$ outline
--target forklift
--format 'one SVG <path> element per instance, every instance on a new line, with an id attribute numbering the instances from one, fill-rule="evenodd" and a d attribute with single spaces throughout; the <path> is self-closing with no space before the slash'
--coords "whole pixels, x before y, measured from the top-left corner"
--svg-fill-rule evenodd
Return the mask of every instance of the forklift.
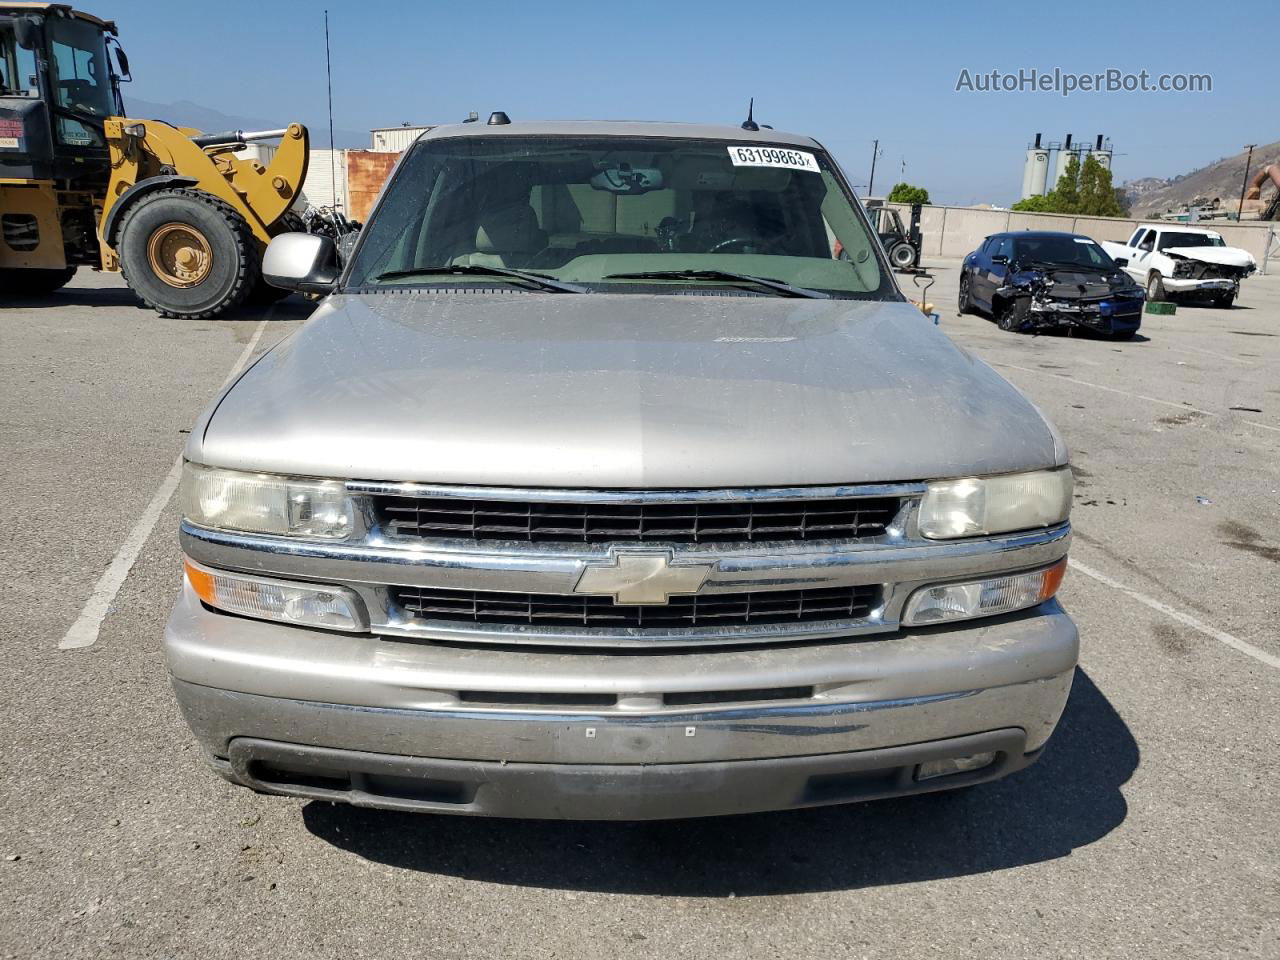
<path id="1" fill-rule="evenodd" d="M 210 134 L 149 119 L 126 117 L 119 84 L 132 78 L 113 22 L 56 3 L 0 2 L 0 296 L 25 297 L 48 295 L 65 285 L 79 267 L 121 272 L 130 289 L 163 317 L 214 318 L 250 299 L 264 303 L 287 294 L 264 283 L 259 266 L 267 244 L 274 234 L 303 228 L 293 209 L 307 171 L 309 140 L 306 128 L 295 123 L 278 130 Z M 269 166 L 238 154 L 250 141 L 279 140 Z"/>
<path id="2" fill-rule="evenodd" d="M 920 225 L 922 204 L 916 203 L 911 205 L 910 229 L 904 229 L 903 222 L 897 210 L 886 205 L 884 199 L 866 199 L 865 204 L 866 210 L 892 266 L 900 272 L 912 271 L 919 268 L 922 247 L 922 239 Z"/>

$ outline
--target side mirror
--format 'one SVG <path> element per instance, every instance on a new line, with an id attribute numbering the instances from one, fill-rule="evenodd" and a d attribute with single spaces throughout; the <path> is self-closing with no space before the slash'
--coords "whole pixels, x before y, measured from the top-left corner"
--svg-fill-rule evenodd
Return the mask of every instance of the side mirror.
<path id="1" fill-rule="evenodd" d="M 990 258 L 992 263 L 1003 265 L 1008 264 L 1009 260 L 1008 256 L 999 254 L 995 254 Z"/>
<path id="2" fill-rule="evenodd" d="M 121 47 L 115 46 L 115 56 L 118 67 L 120 79 L 128 81 L 132 79 L 128 57 Z"/>
<path id="3" fill-rule="evenodd" d="M 33 50 L 38 44 L 38 28 L 35 20 L 25 17 L 20 17 L 13 21 L 15 39 L 19 47 L 26 50 Z"/>
<path id="4" fill-rule="evenodd" d="M 1129 259 L 1124 257 L 1115 257 L 1114 260 L 1115 266 L 1123 268 L 1129 264 Z"/>
<path id="5" fill-rule="evenodd" d="M 262 265 L 262 274 L 267 283 L 278 288 L 299 292 L 325 294 L 331 292 L 336 284 L 339 272 L 337 252 L 333 241 L 328 237 L 312 234 L 292 232 L 278 235 L 270 241 Z"/>

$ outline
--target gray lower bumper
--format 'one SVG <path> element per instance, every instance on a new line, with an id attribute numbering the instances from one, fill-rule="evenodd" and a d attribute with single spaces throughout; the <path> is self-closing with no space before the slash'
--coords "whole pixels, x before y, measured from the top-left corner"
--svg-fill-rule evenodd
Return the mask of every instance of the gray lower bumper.
<path id="1" fill-rule="evenodd" d="M 692 816 L 829 803 L 935 789 L 1002 775 L 1020 766 L 1046 742 L 1065 705 L 1078 652 L 1076 627 L 1055 602 L 1001 621 L 883 636 L 871 641 L 676 654 L 606 655 L 460 648 L 312 631 L 211 613 L 186 590 L 166 630 L 166 651 L 180 706 L 198 739 L 229 779 L 257 789 L 377 805 L 478 814 L 591 818 Z M 912 771 L 922 759 L 995 751 L 999 759 L 987 770 L 916 784 Z M 566 696 L 604 697 L 608 706 L 565 706 Z M 718 698 L 690 707 L 691 695 Z M 474 703 L 474 691 L 484 691 L 489 704 Z M 778 698 L 779 689 L 808 691 Z M 994 745 L 974 747 L 975 735 Z"/>
<path id="2" fill-rule="evenodd" d="M 264 792 L 408 811 L 546 819 L 638 820 L 725 815 L 836 804 L 949 789 L 999 778 L 1032 762 L 1036 755 L 1025 753 L 1025 732 L 1014 728 L 922 744 L 850 753 L 744 761 L 643 765 L 493 763 L 373 754 L 242 738 L 231 741 L 229 760 L 215 760 L 215 767 L 230 781 Z M 921 781 L 915 772 L 924 761 L 992 753 L 995 759 L 982 769 Z"/>

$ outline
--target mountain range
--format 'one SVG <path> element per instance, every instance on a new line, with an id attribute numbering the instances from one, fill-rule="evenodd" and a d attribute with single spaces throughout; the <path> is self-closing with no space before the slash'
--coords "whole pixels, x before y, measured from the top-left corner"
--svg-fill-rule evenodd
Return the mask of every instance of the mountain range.
<path id="1" fill-rule="evenodd" d="M 309 127 L 313 148 L 327 148 L 329 144 L 327 118 L 317 118 L 293 116 L 266 119 L 226 113 L 186 100 L 164 103 L 153 102 L 127 95 L 126 91 L 125 104 L 127 116 L 143 119 L 156 119 L 178 126 L 194 127 L 206 132 L 218 132 L 226 130 L 255 130 L 278 129 L 294 121 L 301 121 Z M 338 148 L 368 148 L 370 141 L 369 131 L 334 129 L 334 146 Z"/>
<path id="2" fill-rule="evenodd" d="M 1130 205 L 1132 216 L 1142 219 L 1170 211 L 1181 211 L 1191 204 L 1210 205 L 1216 198 L 1221 205 L 1234 212 L 1237 207 L 1246 173 L 1247 151 L 1242 151 L 1172 179 L 1142 178 L 1120 184 Z M 1280 141 L 1254 147 L 1249 173 L 1250 180 L 1266 164 L 1280 162 Z M 1263 194 L 1264 199 L 1270 196 L 1271 187 L 1264 187 Z"/>

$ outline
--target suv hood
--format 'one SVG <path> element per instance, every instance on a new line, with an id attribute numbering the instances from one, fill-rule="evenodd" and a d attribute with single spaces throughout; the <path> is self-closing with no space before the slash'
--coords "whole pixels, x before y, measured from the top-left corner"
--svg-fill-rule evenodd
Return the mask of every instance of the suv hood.
<path id="1" fill-rule="evenodd" d="M 1246 251 L 1238 248 L 1207 246 L 1197 246 L 1193 247 L 1173 247 L 1164 249 L 1162 253 L 1198 260 L 1209 263 L 1246 268 L 1257 266 L 1254 258 Z"/>
<path id="2" fill-rule="evenodd" d="M 496 485 L 613 488 L 682 488 L 903 481 L 1040 468 L 1066 462 L 1066 448 L 1035 407 L 992 369 L 961 349 L 908 303 L 707 295 L 573 294 L 401 291 L 331 296 L 301 330 L 262 357 L 214 404 L 191 435 L 188 458 L 220 467 L 354 479 Z"/>

